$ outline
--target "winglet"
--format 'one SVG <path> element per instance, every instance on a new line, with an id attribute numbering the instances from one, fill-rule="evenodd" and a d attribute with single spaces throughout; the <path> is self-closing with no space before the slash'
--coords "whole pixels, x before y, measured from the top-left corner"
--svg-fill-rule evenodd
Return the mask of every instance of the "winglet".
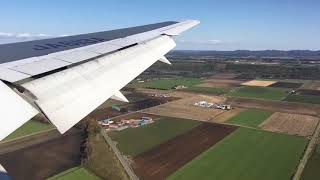
<path id="1" fill-rule="evenodd" d="M 115 94 L 110 98 L 112 99 L 125 102 L 129 102 L 129 100 L 119 91 L 115 92 Z"/>
<path id="2" fill-rule="evenodd" d="M 171 65 L 171 62 L 164 56 L 163 56 L 158 60 L 160 61 L 167 64 Z"/>

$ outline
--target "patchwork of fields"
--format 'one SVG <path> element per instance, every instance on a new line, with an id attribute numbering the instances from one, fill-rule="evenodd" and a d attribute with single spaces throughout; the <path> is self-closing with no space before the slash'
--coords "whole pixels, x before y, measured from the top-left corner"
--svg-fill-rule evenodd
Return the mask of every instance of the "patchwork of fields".
<path id="1" fill-rule="evenodd" d="M 163 117 L 151 124 L 147 125 L 137 128 L 130 128 L 122 131 L 118 131 L 110 133 L 111 138 L 118 143 L 119 148 L 125 155 L 135 156 L 148 150 L 149 150 L 155 146 L 165 142 L 168 140 L 186 132 L 191 129 L 201 124 L 202 122 L 183 119 Z"/>
<path id="2" fill-rule="evenodd" d="M 162 179 L 173 173 L 182 166 L 190 161 L 219 141 L 234 131 L 236 127 L 208 123 L 204 123 L 189 131 L 174 138 L 173 138 L 166 142 L 161 144 L 146 152 L 139 155 L 134 158 L 134 168 L 140 179 L 144 180 L 148 180 L 153 179 L 153 180 Z"/>
<path id="3" fill-rule="evenodd" d="M 184 78 L 156 80 L 146 83 L 148 88 L 161 89 L 171 89 L 176 85 L 183 85 L 189 87 L 185 91 L 207 94 L 223 95 L 227 96 L 198 96 L 194 94 L 187 94 L 180 96 L 181 100 L 144 110 L 143 112 L 164 116 L 196 119 L 211 122 L 224 122 L 242 127 L 221 137 L 218 142 L 209 143 L 211 138 L 216 135 L 211 135 L 202 128 L 209 127 L 205 124 L 195 125 L 176 135 L 170 135 L 162 141 L 157 141 L 144 150 L 133 153 L 133 167 L 141 179 L 227 179 L 262 179 L 289 180 L 293 175 L 308 142 L 307 137 L 312 135 L 318 123 L 319 107 L 311 104 L 320 104 L 320 91 L 315 89 L 317 84 L 313 84 L 309 81 L 299 80 L 242 80 L 217 76 L 199 80 Z M 234 108 L 229 111 L 202 108 L 193 106 L 194 102 L 204 100 L 210 102 L 231 104 Z M 317 150 L 312 157 L 309 164 L 317 164 Z M 197 140 L 198 146 L 193 141 L 189 141 L 183 138 L 189 137 L 193 134 L 192 138 Z M 312 90 L 304 89 L 308 83 Z M 205 148 L 201 148 L 200 143 L 206 144 Z M 211 101 L 208 97 L 219 98 Z M 198 133 L 197 129 L 202 129 L 201 131 L 206 133 Z M 190 148 L 184 146 L 189 144 Z M 312 171 L 311 165 L 308 168 Z M 193 154 L 198 148 L 198 152 Z M 307 175 L 309 170 L 305 170 Z M 208 137 L 203 136 L 207 133 Z M 181 142 L 188 142 L 187 144 Z"/>
<path id="4" fill-rule="evenodd" d="M 178 170 L 167 179 L 171 180 L 178 179 L 190 180 L 197 179 L 207 180 L 211 179 L 228 180 L 233 179 L 260 180 L 282 180 L 289 179 L 293 174 L 305 147 L 307 143 L 307 140 L 303 138 L 280 134 L 273 133 L 250 129 L 240 128 L 222 141 L 221 141 Z"/>

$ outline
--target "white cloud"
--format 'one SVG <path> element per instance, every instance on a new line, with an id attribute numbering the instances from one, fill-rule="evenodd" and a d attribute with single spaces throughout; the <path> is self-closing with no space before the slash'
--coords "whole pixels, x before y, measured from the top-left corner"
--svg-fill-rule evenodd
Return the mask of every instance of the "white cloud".
<path id="1" fill-rule="evenodd" d="M 54 37 L 67 36 L 65 35 L 57 35 L 59 36 L 44 34 L 38 34 L 24 33 L 20 33 L 4 32 L 0 32 L 0 38 L 35 38 L 33 39 L 44 38 Z"/>
<path id="2" fill-rule="evenodd" d="M 43 39 L 48 38 L 61 37 L 68 36 L 66 35 L 52 35 L 40 33 L 40 34 L 25 33 L 21 33 L 5 32 L 0 32 L 0 44 L 10 43 L 19 42 L 35 40 Z"/>

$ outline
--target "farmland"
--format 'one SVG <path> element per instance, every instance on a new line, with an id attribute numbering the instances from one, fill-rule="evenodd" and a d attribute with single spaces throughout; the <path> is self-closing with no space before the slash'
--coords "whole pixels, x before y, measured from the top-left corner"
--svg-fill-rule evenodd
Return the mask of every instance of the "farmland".
<path id="1" fill-rule="evenodd" d="M 227 79 L 217 79 L 212 77 L 203 81 L 199 84 L 196 86 L 201 87 L 217 87 L 224 88 L 237 87 L 241 86 L 239 85 L 244 82 L 243 80 Z"/>
<path id="2" fill-rule="evenodd" d="M 271 85 L 277 82 L 275 81 L 259 80 L 250 80 L 252 81 L 248 81 L 241 84 L 242 85 L 249 86 L 253 86 L 266 87 Z"/>
<path id="3" fill-rule="evenodd" d="M 242 112 L 246 110 L 246 109 L 235 107 L 231 108 L 233 109 L 227 111 L 223 113 L 218 115 L 211 120 L 214 122 L 224 122 L 237 115 Z"/>
<path id="4" fill-rule="evenodd" d="M 5 140 L 11 140 L 20 137 L 28 135 L 39 132 L 53 128 L 49 123 L 44 123 L 36 121 L 30 120 L 32 121 L 29 121 L 19 128 L 14 132 L 8 136 L 8 137 L 3 140 L 7 141 Z"/>
<path id="5" fill-rule="evenodd" d="M 280 100 L 284 99 L 287 95 L 287 93 L 285 89 L 274 88 L 268 87 L 254 87 L 246 86 L 233 90 L 235 91 L 231 91 L 226 95 L 233 96 L 243 97 L 252 98 L 257 98 L 273 100 Z"/>
<path id="6" fill-rule="evenodd" d="M 319 120 L 319 118 L 311 116 L 295 114 L 282 113 L 276 112 L 269 118 L 260 125 L 261 128 L 265 130 L 276 132 L 280 132 L 289 134 L 294 135 L 307 136 L 311 136 L 313 133 L 316 127 Z"/>
<path id="7" fill-rule="evenodd" d="M 215 94 L 217 95 L 224 94 L 228 93 L 230 89 L 229 88 L 221 87 L 205 87 L 191 86 L 193 87 L 188 87 L 188 88 L 184 90 L 189 91 L 200 93 L 209 94 Z"/>
<path id="8" fill-rule="evenodd" d="M 163 79 L 153 80 L 143 83 L 143 86 L 149 88 L 155 89 L 159 89 L 168 90 L 173 88 L 174 86 L 181 85 L 188 87 L 193 86 L 200 83 L 201 81 L 201 79 L 197 78 L 176 78 L 172 79 Z"/>
<path id="9" fill-rule="evenodd" d="M 316 149 L 315 150 L 312 155 L 308 161 L 301 178 L 303 180 L 312 180 L 319 179 L 320 177 L 320 173 L 319 169 L 320 163 L 320 145 L 317 145 Z"/>
<path id="10" fill-rule="evenodd" d="M 320 90 L 320 81 L 318 80 L 313 80 L 313 81 L 305 83 L 305 84 L 301 87 L 305 89 Z"/>
<path id="11" fill-rule="evenodd" d="M 225 180 L 236 179 L 257 180 L 255 179 L 266 180 L 279 180 L 290 179 L 294 172 L 300 157 L 308 141 L 304 138 L 267 132 L 252 129 L 240 128 L 215 145 L 178 170 L 168 178 L 169 180 L 182 179 L 188 180 L 195 179 L 209 180 L 214 179 Z"/>
<path id="12" fill-rule="evenodd" d="M 233 117 L 227 121 L 229 123 L 241 125 L 253 127 L 256 127 L 271 115 L 273 113 L 268 111 L 256 109 L 248 109 L 248 110 L 241 112 L 236 116 Z"/>
<path id="13" fill-rule="evenodd" d="M 148 150 L 149 150 L 155 146 L 164 142 L 180 134 L 182 134 L 191 129 L 202 123 L 202 122 L 183 119 L 164 117 L 151 124 L 147 125 L 137 128 L 131 128 L 118 132 L 112 132 L 110 135 L 112 139 L 118 143 L 118 147 L 124 154 L 128 155 L 135 156 Z M 141 141 L 138 139 L 143 139 Z"/>
<path id="14" fill-rule="evenodd" d="M 305 104 L 292 102 L 280 101 L 274 101 L 259 99 L 251 99 L 236 97 L 228 97 L 226 103 L 236 107 L 247 108 L 255 108 L 262 109 L 270 111 L 276 111 L 288 113 L 292 113 L 310 115 L 315 116 L 320 115 L 320 107 L 319 105 L 311 104 Z"/>
<path id="15" fill-rule="evenodd" d="M 143 110 L 143 112 L 153 114 L 158 114 L 156 115 L 175 117 L 188 119 L 205 120 L 209 120 L 213 119 L 218 115 L 223 113 L 226 111 L 219 109 L 215 109 L 211 108 L 209 109 L 201 107 L 196 106 L 193 104 L 200 101 L 204 101 L 218 103 L 224 100 L 226 98 L 219 96 L 212 96 L 202 95 L 192 94 L 194 95 L 190 95 L 183 99 L 163 104 L 159 106 Z"/>
<path id="16" fill-rule="evenodd" d="M 99 180 L 101 179 L 92 174 L 87 170 L 83 168 L 77 167 L 70 169 L 52 177 L 47 179 L 48 180 Z"/>
<path id="17" fill-rule="evenodd" d="M 0 164 L 2 164 L 10 174 L 13 180 L 14 179 L 22 180 L 27 179 L 41 179 L 41 180 L 46 178 L 51 177 L 56 174 L 76 166 L 79 166 L 81 162 L 81 153 L 80 149 L 83 142 L 83 135 L 81 131 L 77 129 L 73 128 L 65 134 L 63 136 L 59 135 L 56 138 L 54 134 L 47 134 L 50 141 L 43 141 L 36 144 L 19 149 L 16 149 L 0 155 Z M 52 138 L 49 136 L 53 136 Z"/>
<path id="18" fill-rule="evenodd" d="M 295 89 L 301 87 L 303 83 L 287 82 L 277 82 L 275 83 L 270 85 L 269 87 L 285 88 L 293 88 Z"/>
<path id="19" fill-rule="evenodd" d="M 218 142 L 231 133 L 236 129 L 236 127 L 224 125 L 214 124 L 208 123 L 204 123 L 189 131 L 170 140 L 146 152 L 139 155 L 134 158 L 134 168 L 140 179 L 145 180 L 151 179 L 155 180 L 159 179 L 163 179 L 194 158 L 209 148 L 214 144 Z"/>
<path id="20" fill-rule="evenodd" d="M 298 95 L 292 94 L 288 96 L 283 100 L 285 101 L 294 102 L 307 103 L 316 104 L 320 104 L 320 96 L 306 95 Z"/>

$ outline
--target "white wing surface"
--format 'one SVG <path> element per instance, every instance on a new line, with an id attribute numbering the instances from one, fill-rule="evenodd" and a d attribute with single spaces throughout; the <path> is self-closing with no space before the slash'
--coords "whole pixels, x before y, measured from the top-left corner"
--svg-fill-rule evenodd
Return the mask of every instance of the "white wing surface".
<path id="1" fill-rule="evenodd" d="M 199 21 L 191 20 L 181 22 L 170 22 L 159 25 L 147 26 L 131 29 L 128 36 L 123 37 L 116 32 L 111 32 L 112 36 L 120 36 L 120 37 L 109 40 L 105 37 L 110 37 L 110 32 L 88 36 L 83 42 L 95 42 L 88 45 L 81 45 L 80 47 L 70 48 L 64 42 L 61 46 L 61 40 L 50 43 L 44 41 L 42 46 L 35 42 L 31 43 L 35 48 L 24 56 L 16 55 L 25 58 L 0 64 L 0 99 L 4 98 L 5 101 L 0 102 L 0 112 L 2 115 L 0 131 L 0 140 L 5 137 L 19 127 L 39 112 L 29 104 L 30 101 L 54 124 L 61 133 L 65 132 L 77 123 L 109 98 L 125 101 L 129 101 L 121 94 L 120 89 L 122 88 L 158 60 L 170 64 L 169 60 L 163 56 L 176 46 L 171 36 L 178 35 L 182 32 L 196 25 Z M 13 87 L 19 87 L 32 95 L 27 102 L 10 88 L 6 84 Z M 17 58 L 8 54 L 2 56 L 11 59 Z M 49 53 L 38 52 L 33 50 L 43 50 L 53 52 Z M 70 41 L 70 37 L 68 43 L 75 42 L 81 42 L 78 40 Z M 121 30 L 123 35 L 126 31 Z M 17 48 L 23 45 L 16 45 Z M 33 56 L 36 54 L 41 56 Z"/>

